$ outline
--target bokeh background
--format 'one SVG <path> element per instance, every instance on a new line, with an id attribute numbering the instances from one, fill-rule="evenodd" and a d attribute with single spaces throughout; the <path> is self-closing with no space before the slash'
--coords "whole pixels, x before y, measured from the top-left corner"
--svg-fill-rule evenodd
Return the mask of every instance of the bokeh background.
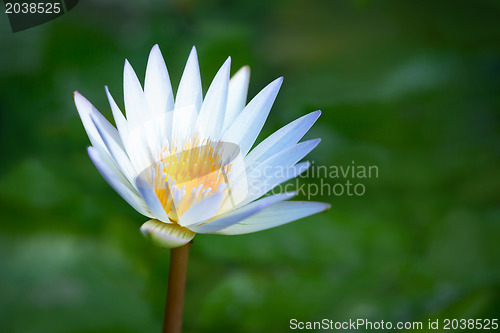
<path id="1" fill-rule="evenodd" d="M 306 138 L 322 137 L 322 144 L 307 157 L 319 166 L 376 165 L 379 170 L 378 178 L 350 180 L 366 187 L 364 196 L 330 195 L 316 196 L 312 199 L 332 203 L 331 211 L 278 228 L 246 236 L 196 236 L 189 265 L 184 324 L 184 332 L 288 332 L 292 317 L 302 321 L 364 319 L 375 321 L 423 321 L 448 318 L 499 318 L 500 308 L 500 121 L 500 3 L 494 0 L 416 1 L 324 1 L 314 0 L 268 1 L 162 1 L 82 0 L 72 11 L 49 23 L 13 35 L 5 14 L 0 14 L 0 332 L 160 332 L 170 253 L 151 244 L 138 231 L 145 219 L 128 206 L 100 176 L 85 153 L 89 143 L 72 101 L 72 91 L 79 90 L 109 118 L 111 114 L 102 86 L 108 85 L 121 106 L 123 59 L 129 59 L 142 81 L 150 48 L 158 42 L 166 60 L 175 90 L 191 47 L 197 45 L 204 91 L 227 56 L 232 56 L 232 73 L 245 64 L 252 66 L 249 97 L 280 75 L 286 79 L 261 135 L 261 139 L 290 121 L 318 108 L 324 112 Z M 332 186 L 350 179 L 327 179 Z M 301 183 L 320 183 L 312 176 Z"/>

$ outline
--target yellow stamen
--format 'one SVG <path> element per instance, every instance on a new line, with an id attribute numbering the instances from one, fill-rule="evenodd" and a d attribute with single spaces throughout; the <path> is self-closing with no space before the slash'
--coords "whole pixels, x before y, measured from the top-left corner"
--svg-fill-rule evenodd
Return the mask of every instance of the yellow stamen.
<path id="1" fill-rule="evenodd" d="M 186 212 L 191 206 L 207 196 L 219 190 L 226 196 L 228 185 L 228 174 L 231 169 L 231 161 L 223 160 L 228 158 L 224 154 L 224 146 L 222 142 L 212 142 L 208 140 L 200 142 L 195 135 L 191 140 L 184 142 L 181 151 L 177 153 L 177 147 L 174 143 L 172 150 L 166 147 L 160 152 L 158 160 L 153 167 L 153 185 L 156 194 L 172 222 L 177 222 L 180 216 Z"/>

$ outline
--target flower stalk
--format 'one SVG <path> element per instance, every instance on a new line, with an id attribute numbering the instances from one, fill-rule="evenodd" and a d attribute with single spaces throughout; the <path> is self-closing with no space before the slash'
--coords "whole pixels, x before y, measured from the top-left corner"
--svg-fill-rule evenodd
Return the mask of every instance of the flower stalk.
<path id="1" fill-rule="evenodd" d="M 162 333 L 180 333 L 182 329 L 182 319 L 184 299 L 189 253 L 192 242 L 191 240 L 190 242 L 182 246 L 173 248 L 171 250 L 171 256 L 168 282 L 166 303 L 163 329 Z"/>

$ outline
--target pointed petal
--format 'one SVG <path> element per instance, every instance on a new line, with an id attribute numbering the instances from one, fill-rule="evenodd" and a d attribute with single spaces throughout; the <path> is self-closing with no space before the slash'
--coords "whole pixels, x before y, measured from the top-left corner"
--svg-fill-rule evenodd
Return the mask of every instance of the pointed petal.
<path id="1" fill-rule="evenodd" d="M 115 122 L 117 126 L 120 137 L 124 148 L 131 163 L 132 167 L 135 172 L 131 174 L 131 178 L 130 179 L 131 183 L 135 183 L 133 180 L 142 169 L 141 167 L 143 163 L 139 161 L 145 159 L 143 151 L 147 149 L 146 145 L 143 140 L 137 141 L 138 140 L 133 140 L 130 134 L 130 130 L 129 125 L 122 112 L 115 101 L 110 92 L 107 86 L 105 86 L 105 89 Z M 144 147 L 139 148 L 139 143 L 144 143 Z"/>
<path id="2" fill-rule="evenodd" d="M 118 132 L 96 108 L 78 92 L 74 92 L 74 100 L 87 133 L 93 146 L 102 150 L 108 155 L 111 154 L 114 160 L 126 175 L 129 180 L 128 182 L 132 183 L 134 169 L 130 162 L 127 162 L 128 159 L 120 136 Z M 97 122 L 99 125 L 99 130 L 96 126 Z"/>
<path id="3" fill-rule="evenodd" d="M 296 163 L 306 156 L 310 152 L 322 141 L 318 138 L 301 142 L 293 146 L 286 149 L 264 161 L 261 165 L 267 165 L 273 167 L 287 167 L 292 165 Z"/>
<path id="4" fill-rule="evenodd" d="M 269 196 L 251 203 L 247 205 L 224 214 L 217 216 L 212 220 L 201 223 L 193 226 L 189 226 L 189 229 L 197 233 L 212 233 L 228 227 L 261 211 L 271 205 L 281 201 L 289 199 L 297 194 L 295 193 L 284 193 L 280 194 Z"/>
<path id="5" fill-rule="evenodd" d="M 76 90 L 73 94 L 74 101 L 81 120 L 83 124 L 88 136 L 92 146 L 99 147 L 107 151 L 104 143 L 91 118 L 91 113 L 95 112 L 99 113 L 95 107 L 84 97 Z M 119 135 L 116 133 L 111 134 L 113 131 L 109 128 L 105 129 L 110 131 L 110 135 Z M 109 126 L 113 127 L 112 125 Z"/>
<path id="6" fill-rule="evenodd" d="M 299 118 L 273 133 L 258 145 L 249 153 L 245 159 L 245 162 L 249 167 L 257 165 L 272 156 L 297 143 L 307 132 L 312 126 L 321 114 L 321 111 L 315 111 Z"/>
<path id="7" fill-rule="evenodd" d="M 277 186 L 289 180 L 297 177 L 304 172 L 310 167 L 310 162 L 306 161 L 286 168 L 281 168 L 276 172 L 270 172 L 263 177 L 255 178 L 250 178 L 249 181 L 251 187 L 248 192 L 248 196 L 241 204 L 253 201 L 259 198 L 275 188 Z M 294 187 L 293 184 L 285 184 L 283 192 L 287 191 L 289 186 Z"/>
<path id="8" fill-rule="evenodd" d="M 217 234 L 232 235 L 251 233 L 275 227 L 284 224 L 312 215 L 328 210 L 331 206 L 327 203 L 303 201 L 288 201 L 277 203 L 246 219 L 238 223 L 216 232 Z"/>
<path id="9" fill-rule="evenodd" d="M 107 120 L 99 113 L 92 113 L 91 118 L 95 125 L 108 150 L 113 158 L 116 164 L 127 179 L 130 184 L 133 184 L 135 175 L 135 171 L 122 145 L 121 141 L 117 141 L 117 138 L 112 136 L 107 133 L 105 129 Z"/>
<path id="10" fill-rule="evenodd" d="M 261 130 L 265 122 L 276 97 L 282 82 L 282 78 L 278 78 L 267 86 L 256 96 L 252 100 L 243 110 L 224 134 L 222 140 L 222 141 L 235 143 L 240 145 L 243 156 L 246 155 L 252 146 Z"/>
<path id="11" fill-rule="evenodd" d="M 202 91 L 201 80 L 197 56 L 196 48 L 193 46 L 180 81 L 175 101 L 175 108 L 183 108 L 194 104 L 196 110 L 199 111 L 202 103 Z"/>
<path id="12" fill-rule="evenodd" d="M 142 119 L 147 119 L 149 115 L 147 111 L 146 104 L 142 87 L 133 69 L 128 60 L 125 60 L 124 71 L 124 98 L 125 108 L 127 120 L 132 130 L 133 129 L 142 124 Z"/>
<path id="13" fill-rule="evenodd" d="M 118 107 L 107 87 L 105 87 L 108 98 L 118 130 L 124 149 L 132 165 L 132 169 L 136 173 L 131 173 L 130 181 L 133 183 L 136 176 L 152 163 L 152 160 L 148 148 L 148 144 L 145 137 L 140 133 L 140 127 L 131 131 L 128 123 L 120 109 Z"/>
<path id="14" fill-rule="evenodd" d="M 243 109 L 245 107 L 249 83 L 250 75 L 250 69 L 248 66 L 244 66 L 233 75 L 229 81 L 228 96 L 226 111 L 224 119 L 223 130 L 224 131 L 228 128 Z"/>
<path id="15" fill-rule="evenodd" d="M 130 205 L 141 214 L 148 217 L 153 217 L 149 211 L 144 200 L 135 193 L 128 187 L 125 184 L 126 180 L 116 167 L 114 167 L 110 157 L 101 153 L 98 148 L 92 147 L 88 147 L 88 153 L 90 158 L 103 177 L 120 196 Z"/>
<path id="16" fill-rule="evenodd" d="M 153 115 L 161 114 L 173 110 L 174 103 L 172 89 L 167 68 L 158 45 L 156 43 L 153 47 L 150 53 L 146 70 L 144 89 L 144 94 L 150 110 Z"/>
<path id="17" fill-rule="evenodd" d="M 201 222 L 213 218 L 218 211 L 221 204 L 224 198 L 221 192 L 215 192 L 197 203 L 191 206 L 179 219 L 178 223 L 183 226 L 187 226 Z"/>
<path id="18" fill-rule="evenodd" d="M 251 179 L 258 179 L 264 177 L 269 177 L 269 175 L 278 172 L 282 172 L 302 159 L 320 143 L 321 139 L 314 139 L 299 143 L 282 151 L 279 153 L 269 158 L 265 161 L 252 169 L 248 176 Z"/>
<path id="19" fill-rule="evenodd" d="M 162 146 L 166 144 L 165 140 L 170 140 L 171 136 L 172 116 L 174 105 L 173 93 L 167 68 L 158 45 L 154 45 L 150 53 L 146 73 L 144 89 L 145 98 L 151 115 L 152 125 L 155 129 L 157 137 L 156 142 Z"/>
<path id="20" fill-rule="evenodd" d="M 146 222 L 142 225 L 140 230 L 144 235 L 149 237 L 158 245 L 167 248 L 173 248 L 181 246 L 186 244 L 194 238 L 195 233 L 186 228 L 174 223 L 164 223 L 154 219 L 153 219 Z"/>
<path id="21" fill-rule="evenodd" d="M 156 154 L 159 145 L 158 142 L 158 135 L 154 119 L 149 111 L 147 103 L 140 83 L 133 69 L 128 61 L 126 59 L 124 69 L 124 99 L 129 131 L 129 135 L 134 135 L 140 138 L 146 142 L 147 152 L 146 156 L 149 154 Z M 152 159 L 150 155 L 148 159 Z"/>
<path id="22" fill-rule="evenodd" d="M 164 208 L 151 185 L 140 176 L 136 177 L 136 186 L 141 196 L 144 200 L 154 217 L 164 222 L 170 222 L 170 221 Z"/>
<path id="23" fill-rule="evenodd" d="M 209 138 L 213 140 L 216 140 L 220 138 L 225 113 L 227 104 L 231 58 L 229 57 L 222 66 L 214 78 L 208 90 L 204 100 L 198 117 L 196 126 L 197 132 L 201 135 L 201 139 Z"/>
<path id="24" fill-rule="evenodd" d="M 281 175 L 292 166 L 299 161 L 318 145 L 321 140 L 319 139 L 315 139 L 302 142 L 279 153 L 260 164 L 247 173 L 249 187 L 248 191 L 249 196 L 239 204 L 243 205 L 259 197 L 263 194 L 261 190 L 265 190 L 269 183 L 273 183 L 273 178 L 277 175 Z"/>
<path id="25" fill-rule="evenodd" d="M 117 126 L 118 131 L 123 143 L 126 136 L 128 129 L 127 122 L 122 112 L 116 103 L 111 94 L 107 86 L 105 86 L 106 95 L 107 95 L 110 106 L 112 111 L 113 117 Z"/>

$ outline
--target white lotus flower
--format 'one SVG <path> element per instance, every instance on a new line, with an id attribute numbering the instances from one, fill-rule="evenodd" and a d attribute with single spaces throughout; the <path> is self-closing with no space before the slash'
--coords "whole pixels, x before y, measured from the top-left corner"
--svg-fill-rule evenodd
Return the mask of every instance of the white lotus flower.
<path id="1" fill-rule="evenodd" d="M 231 235 L 249 233 L 278 226 L 328 209 L 328 204 L 316 202 L 288 201 L 296 193 L 285 193 L 263 196 L 274 187 L 298 175 L 309 167 L 309 162 L 297 163 L 319 143 L 319 139 L 298 143 L 320 115 L 320 111 L 310 113 L 292 122 L 274 133 L 250 151 L 268 115 L 282 82 L 282 77 L 272 81 L 245 106 L 250 72 L 248 67 L 242 67 L 230 80 L 230 58 L 221 66 L 203 99 L 196 49 L 192 49 L 179 85 L 175 100 L 166 66 L 159 48 L 156 44 L 149 55 L 143 89 L 129 62 L 125 60 L 124 75 L 124 99 L 126 119 L 106 87 L 106 92 L 117 128 L 110 124 L 98 110 L 78 92 L 74 92 L 74 101 L 92 146 L 88 148 L 88 154 L 101 174 L 122 198 L 141 214 L 150 218 L 141 228 L 142 232 L 150 236 L 166 247 L 176 247 L 187 243 L 198 233 L 211 233 Z"/>

